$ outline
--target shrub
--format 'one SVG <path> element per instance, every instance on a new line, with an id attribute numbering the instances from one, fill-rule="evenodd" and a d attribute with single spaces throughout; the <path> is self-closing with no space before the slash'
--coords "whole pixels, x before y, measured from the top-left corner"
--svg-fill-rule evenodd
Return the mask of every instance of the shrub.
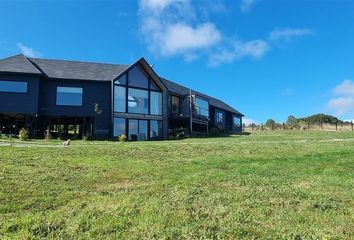
<path id="1" fill-rule="evenodd" d="M 126 142 L 127 140 L 127 139 L 126 135 L 123 134 L 118 136 L 118 141 L 122 142 Z"/>
<path id="2" fill-rule="evenodd" d="M 220 136 L 221 133 L 219 129 L 217 128 L 212 128 L 209 133 L 210 136 L 212 137 L 216 137 Z"/>
<path id="3" fill-rule="evenodd" d="M 84 133 L 82 136 L 82 140 L 85 141 L 89 140 L 90 139 L 90 135 L 88 134 L 85 135 Z"/>
<path id="4" fill-rule="evenodd" d="M 25 128 L 21 128 L 21 130 L 19 132 L 19 139 L 22 141 L 24 141 L 28 139 L 28 132 Z"/>
<path id="5" fill-rule="evenodd" d="M 178 128 L 175 128 L 171 130 L 170 129 L 169 139 L 173 140 L 178 139 L 182 139 L 186 136 L 185 131 L 186 130 L 182 127 Z"/>

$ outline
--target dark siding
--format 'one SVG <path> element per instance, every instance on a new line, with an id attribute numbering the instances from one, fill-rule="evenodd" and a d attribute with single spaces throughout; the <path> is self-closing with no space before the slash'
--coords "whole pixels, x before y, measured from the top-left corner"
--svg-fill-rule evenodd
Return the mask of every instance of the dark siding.
<path id="1" fill-rule="evenodd" d="M 9 74 L 0 74 L 0 80 L 27 81 L 28 85 L 27 93 L 10 93 L 0 92 L 0 113 L 16 113 L 33 114 L 37 113 L 38 109 L 38 101 L 39 81 L 40 81 L 39 77 L 29 75 L 15 74 L 17 75 Z"/>
<path id="2" fill-rule="evenodd" d="M 39 114 L 47 116 L 73 116 L 77 117 L 86 116 L 96 116 L 96 135 L 104 135 L 109 138 L 111 130 L 111 82 L 105 82 L 87 81 L 79 80 L 50 80 L 46 79 L 41 81 L 40 92 L 40 107 Z M 83 102 L 82 106 L 56 106 L 56 91 L 58 86 L 71 87 L 83 87 Z M 98 103 L 103 112 L 98 117 L 94 111 L 94 104 Z"/>

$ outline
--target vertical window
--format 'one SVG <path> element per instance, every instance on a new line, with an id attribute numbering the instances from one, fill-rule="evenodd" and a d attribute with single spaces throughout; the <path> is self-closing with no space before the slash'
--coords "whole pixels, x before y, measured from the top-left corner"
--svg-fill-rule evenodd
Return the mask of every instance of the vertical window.
<path id="1" fill-rule="evenodd" d="M 150 114 L 155 115 L 162 115 L 162 94 L 161 92 L 157 92 L 151 91 L 150 94 Z"/>
<path id="2" fill-rule="evenodd" d="M 82 101 L 83 89 L 78 87 L 57 87 L 57 94 L 56 103 L 57 105 L 70 106 L 82 106 Z"/>
<path id="3" fill-rule="evenodd" d="M 128 91 L 128 111 L 129 113 L 133 113 L 148 114 L 148 91 L 139 89 L 129 88 Z"/>
<path id="4" fill-rule="evenodd" d="M 233 119 L 233 124 L 235 128 L 239 128 L 241 125 L 241 118 L 240 117 L 234 116 Z"/>
<path id="5" fill-rule="evenodd" d="M 216 122 L 215 120 L 216 127 L 217 126 L 220 128 L 224 128 L 225 119 L 224 112 L 219 110 L 215 110 L 215 116 L 216 120 L 215 118 Z"/>
<path id="6" fill-rule="evenodd" d="M 180 113 L 180 98 L 176 96 L 171 96 L 171 111 L 173 115 L 179 115 Z"/>
<path id="7" fill-rule="evenodd" d="M 114 135 L 115 137 L 118 136 L 127 134 L 125 132 L 126 127 L 125 120 L 124 118 L 114 118 Z"/>
<path id="8" fill-rule="evenodd" d="M 114 86 L 114 111 L 117 112 L 126 112 L 126 88 L 124 87 L 118 86 Z"/>
<path id="9" fill-rule="evenodd" d="M 27 93 L 27 82 L 9 81 L 4 81 L 0 80 L 0 92 L 5 92 L 22 93 Z"/>
<path id="10" fill-rule="evenodd" d="M 128 74 L 129 74 L 129 78 L 128 83 L 129 86 L 143 88 L 148 89 L 149 83 L 148 77 L 147 75 L 140 65 L 137 65 L 131 69 Z"/>
<path id="11" fill-rule="evenodd" d="M 150 137 L 151 139 L 155 139 L 162 138 L 162 121 L 152 120 L 150 120 Z"/>
<path id="12" fill-rule="evenodd" d="M 196 97 L 195 100 L 194 106 L 194 110 L 197 115 L 202 115 L 200 116 L 208 117 L 209 115 L 209 106 L 208 101 L 204 100 L 200 98 Z"/>
<path id="13" fill-rule="evenodd" d="M 147 120 L 143 120 L 129 119 L 129 132 L 128 136 L 129 140 L 136 141 L 143 141 L 147 140 L 148 128 L 148 122 Z"/>
<path id="14" fill-rule="evenodd" d="M 139 120 L 139 126 L 138 141 L 143 141 L 147 140 L 148 132 L 148 121 L 146 120 Z"/>

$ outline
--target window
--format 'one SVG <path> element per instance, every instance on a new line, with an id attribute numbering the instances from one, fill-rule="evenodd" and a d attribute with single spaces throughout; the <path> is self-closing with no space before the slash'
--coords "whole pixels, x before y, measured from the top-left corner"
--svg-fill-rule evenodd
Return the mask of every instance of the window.
<path id="1" fill-rule="evenodd" d="M 180 98 L 176 96 L 172 96 L 171 99 L 171 111 L 173 115 L 179 115 L 180 113 Z"/>
<path id="2" fill-rule="evenodd" d="M 209 105 L 207 101 L 197 97 L 196 96 L 195 101 L 194 108 L 195 114 L 200 115 L 206 117 L 210 116 L 209 115 Z"/>
<path id="3" fill-rule="evenodd" d="M 126 85 L 127 80 L 126 79 L 126 74 L 123 75 L 118 79 L 115 81 L 115 84 L 124 85 Z"/>
<path id="4" fill-rule="evenodd" d="M 148 114 L 148 91 L 144 90 L 129 88 L 128 91 L 128 111 L 129 113 L 133 113 Z"/>
<path id="5" fill-rule="evenodd" d="M 0 81 L 0 92 L 5 92 L 22 93 L 27 93 L 27 82 L 9 81 Z"/>
<path id="6" fill-rule="evenodd" d="M 134 66 L 129 72 L 129 78 L 128 82 L 129 86 L 143 88 L 148 89 L 148 86 L 149 82 L 147 74 L 145 74 L 144 70 L 138 65 Z"/>
<path id="7" fill-rule="evenodd" d="M 234 127 L 238 128 L 239 127 L 241 126 L 241 118 L 239 117 L 234 116 L 233 119 L 233 123 Z"/>
<path id="8" fill-rule="evenodd" d="M 147 120 L 143 120 L 129 119 L 129 132 L 128 136 L 129 140 L 138 141 L 136 140 L 142 141 L 147 140 L 147 136 L 148 132 L 147 128 L 148 126 L 148 122 Z"/>
<path id="9" fill-rule="evenodd" d="M 150 138 L 153 139 L 162 138 L 162 121 L 152 120 L 150 120 Z"/>
<path id="10" fill-rule="evenodd" d="M 224 112 L 217 110 L 216 111 L 216 125 L 222 127 L 224 126 Z"/>
<path id="11" fill-rule="evenodd" d="M 117 112 L 126 112 L 126 88 L 124 87 L 118 86 L 114 86 L 114 111 Z"/>
<path id="12" fill-rule="evenodd" d="M 72 106 L 82 106 L 82 100 L 83 90 L 82 88 L 74 87 L 57 87 L 57 96 L 56 103 L 57 105 Z"/>
<path id="13" fill-rule="evenodd" d="M 127 134 L 125 132 L 126 127 L 125 120 L 124 118 L 114 118 L 114 135 L 115 137 L 118 136 Z"/>
<path id="14" fill-rule="evenodd" d="M 151 91 L 150 94 L 150 114 L 157 115 L 162 115 L 162 94 L 161 92 L 157 92 Z"/>

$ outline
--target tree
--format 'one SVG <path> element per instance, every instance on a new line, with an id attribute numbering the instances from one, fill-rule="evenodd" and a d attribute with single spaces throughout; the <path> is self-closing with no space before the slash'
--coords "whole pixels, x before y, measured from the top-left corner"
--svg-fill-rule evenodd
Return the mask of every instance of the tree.
<path id="1" fill-rule="evenodd" d="M 273 130 L 276 126 L 276 124 L 275 120 L 271 119 L 268 119 L 266 122 L 265 126 L 268 128 L 269 128 Z"/>
<path id="2" fill-rule="evenodd" d="M 292 115 L 288 116 L 286 123 L 287 126 L 292 127 L 296 126 L 298 120 Z"/>

